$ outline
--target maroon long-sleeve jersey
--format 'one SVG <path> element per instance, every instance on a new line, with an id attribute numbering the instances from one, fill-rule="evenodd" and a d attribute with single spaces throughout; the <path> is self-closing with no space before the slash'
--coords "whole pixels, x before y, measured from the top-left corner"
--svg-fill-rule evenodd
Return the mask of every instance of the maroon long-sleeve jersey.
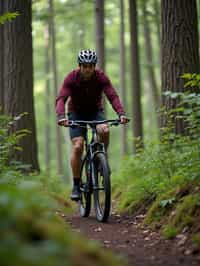
<path id="1" fill-rule="evenodd" d="M 96 68 L 94 74 L 90 80 L 85 80 L 81 78 L 80 72 L 79 68 L 69 73 L 65 79 L 62 86 L 56 99 L 56 114 L 60 117 L 65 115 L 65 103 L 67 100 L 68 108 L 68 112 L 74 111 L 84 113 L 89 113 L 94 112 L 99 110 L 103 110 L 102 101 L 102 95 L 104 92 L 116 113 L 120 115 L 125 113 L 124 109 L 116 92 L 111 83 L 111 82 L 104 72 Z"/>

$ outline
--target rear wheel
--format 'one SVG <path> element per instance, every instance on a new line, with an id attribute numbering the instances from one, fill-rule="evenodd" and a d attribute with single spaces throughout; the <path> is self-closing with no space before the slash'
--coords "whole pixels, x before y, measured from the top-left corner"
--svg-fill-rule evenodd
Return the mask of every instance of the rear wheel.
<path id="1" fill-rule="evenodd" d="M 101 222 L 106 222 L 109 216 L 111 204 L 111 190 L 110 177 L 110 173 L 108 163 L 106 157 L 104 153 L 97 153 L 94 159 L 95 172 L 95 176 L 94 197 L 94 203 L 96 214 L 97 220 Z"/>
<path id="2" fill-rule="evenodd" d="M 88 217 L 90 213 L 91 207 L 91 186 L 89 182 L 90 182 L 90 175 L 89 162 L 86 160 L 84 160 L 82 165 L 81 172 L 81 184 L 80 188 L 81 192 L 81 197 L 79 202 L 79 206 L 80 214 L 82 217 Z"/>

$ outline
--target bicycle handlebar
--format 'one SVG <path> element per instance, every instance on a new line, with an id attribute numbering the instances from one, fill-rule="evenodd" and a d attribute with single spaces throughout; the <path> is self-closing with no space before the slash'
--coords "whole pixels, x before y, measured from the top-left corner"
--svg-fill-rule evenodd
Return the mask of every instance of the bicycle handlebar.
<path id="1" fill-rule="evenodd" d="M 100 121 L 94 120 L 90 121 L 82 120 L 68 120 L 68 124 L 67 126 L 69 127 L 80 126 L 82 126 L 80 127 L 89 125 L 91 126 L 95 126 L 99 124 L 109 123 L 112 126 L 117 126 L 122 123 L 121 122 L 120 119 L 110 119 L 106 120 L 102 120 Z M 130 120 L 131 119 L 128 119 L 128 123 Z"/>

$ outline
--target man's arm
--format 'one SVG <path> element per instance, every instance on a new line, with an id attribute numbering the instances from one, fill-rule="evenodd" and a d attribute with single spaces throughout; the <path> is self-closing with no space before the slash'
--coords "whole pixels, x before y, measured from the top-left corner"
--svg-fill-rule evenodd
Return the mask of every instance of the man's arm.
<path id="1" fill-rule="evenodd" d="M 109 79 L 106 75 L 102 73 L 101 75 L 101 79 L 103 84 L 103 90 L 105 94 L 112 106 L 116 113 L 120 116 L 125 116 L 125 111 L 123 106 L 116 91 L 112 85 L 111 81 Z"/>
<path id="2" fill-rule="evenodd" d="M 58 119 L 62 119 L 65 118 L 65 103 L 70 95 L 71 85 L 71 80 L 70 76 L 67 76 L 64 81 L 62 86 L 56 99 L 56 111 Z"/>

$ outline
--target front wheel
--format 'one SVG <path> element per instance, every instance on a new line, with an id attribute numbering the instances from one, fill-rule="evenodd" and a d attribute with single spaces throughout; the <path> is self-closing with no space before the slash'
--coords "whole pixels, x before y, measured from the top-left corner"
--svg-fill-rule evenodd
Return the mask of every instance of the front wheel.
<path id="1" fill-rule="evenodd" d="M 109 216 L 111 204 L 111 190 L 110 177 L 110 173 L 108 164 L 105 153 L 97 153 L 94 158 L 94 160 L 95 184 L 93 188 L 94 190 L 94 203 L 96 214 L 97 220 L 101 222 L 106 222 Z"/>
<path id="2" fill-rule="evenodd" d="M 81 192 L 81 197 L 79 203 L 79 207 L 80 215 L 83 217 L 88 217 L 90 213 L 91 207 L 91 180 L 90 175 L 89 162 L 86 160 L 84 160 L 81 169 L 81 184 L 80 188 Z"/>

